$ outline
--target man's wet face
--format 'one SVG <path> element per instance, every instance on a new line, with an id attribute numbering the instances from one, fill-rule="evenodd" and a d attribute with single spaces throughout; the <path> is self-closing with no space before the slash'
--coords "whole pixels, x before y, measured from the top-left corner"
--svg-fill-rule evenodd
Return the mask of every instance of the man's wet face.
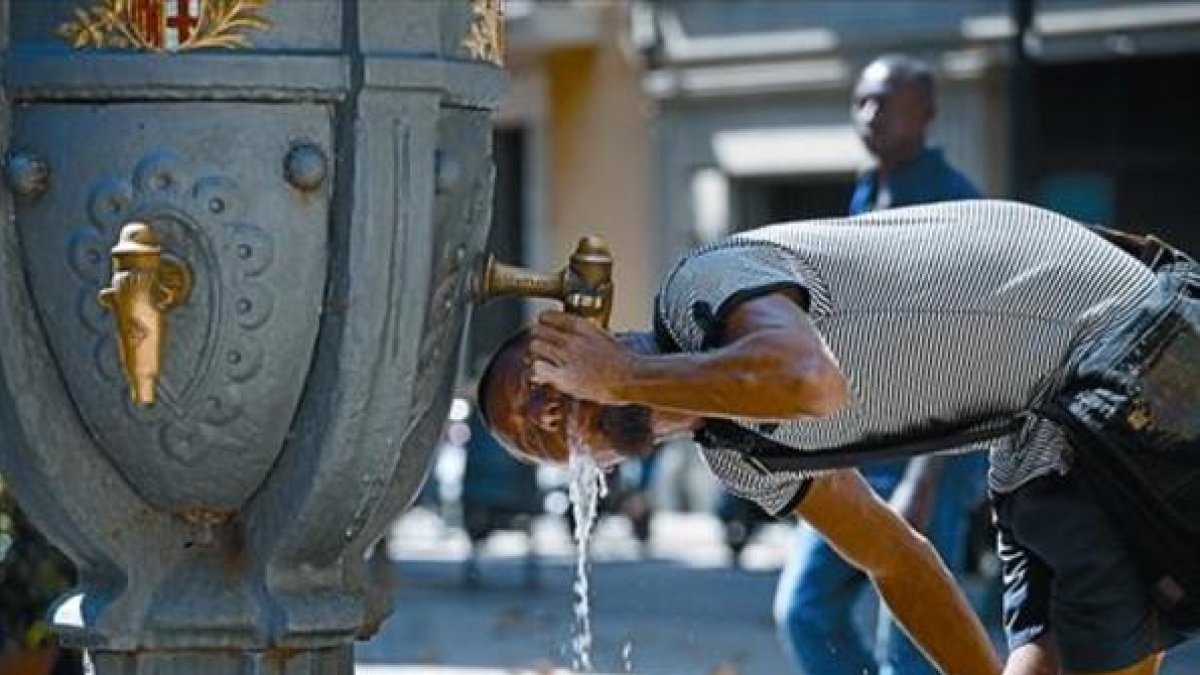
<path id="1" fill-rule="evenodd" d="M 600 467 L 608 468 L 627 458 L 644 456 L 653 449 L 653 435 L 650 409 L 642 406 L 610 407 L 587 402 L 572 402 L 551 390 L 532 393 L 524 409 L 526 432 L 520 442 L 522 446 L 533 451 L 538 456 L 557 463 L 567 463 L 572 442 L 577 443 L 588 452 Z M 557 407 L 557 412 L 549 416 L 543 412 L 549 407 Z"/>
<path id="2" fill-rule="evenodd" d="M 488 411 L 489 423 L 510 452 L 525 461 L 567 464 L 570 454 L 569 433 L 578 433 L 578 440 L 601 467 L 609 467 L 628 457 L 642 457 L 653 449 L 652 413 L 649 408 L 641 406 L 610 407 L 584 401 L 574 402 L 548 387 L 529 382 L 528 343 L 517 340 L 498 353 L 488 370 L 494 370 L 485 391 L 480 392 L 481 403 Z"/>

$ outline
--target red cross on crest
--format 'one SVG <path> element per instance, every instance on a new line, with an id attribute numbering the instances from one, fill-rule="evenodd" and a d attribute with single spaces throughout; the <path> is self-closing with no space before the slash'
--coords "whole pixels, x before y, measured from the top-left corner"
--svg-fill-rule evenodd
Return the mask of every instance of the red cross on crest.
<path id="1" fill-rule="evenodd" d="M 159 48 L 173 49 L 185 44 L 193 37 L 200 21 L 202 0 L 130 0 L 129 7 L 130 21 L 148 45 Z"/>
<path id="2" fill-rule="evenodd" d="M 167 37 L 167 47 L 174 47 L 186 43 L 191 37 L 200 20 L 200 8 L 201 0 L 166 0 L 166 16 L 165 20 Z"/>

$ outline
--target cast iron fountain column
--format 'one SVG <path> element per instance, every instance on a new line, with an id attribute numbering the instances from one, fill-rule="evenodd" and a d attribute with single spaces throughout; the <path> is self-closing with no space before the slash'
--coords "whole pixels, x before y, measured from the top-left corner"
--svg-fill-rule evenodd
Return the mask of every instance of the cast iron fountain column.
<path id="1" fill-rule="evenodd" d="M 80 582 L 56 607 L 53 622 L 69 643 L 86 648 L 101 675 L 128 673 L 351 673 L 353 639 L 370 631 L 388 610 L 364 573 L 363 555 L 422 484 L 446 414 L 474 265 L 486 238 L 492 185 L 489 114 L 502 92 L 499 0 L 177 0 L 0 0 L 0 144 L 4 157 L 0 204 L 0 467 L 35 524 L 76 562 Z"/>

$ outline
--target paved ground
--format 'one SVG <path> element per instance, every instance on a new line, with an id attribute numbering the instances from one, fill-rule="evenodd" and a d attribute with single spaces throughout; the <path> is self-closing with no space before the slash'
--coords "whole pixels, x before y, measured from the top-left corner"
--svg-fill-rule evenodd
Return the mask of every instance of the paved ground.
<path id="1" fill-rule="evenodd" d="M 786 531 L 781 527 L 765 533 L 746 555 L 747 571 L 730 568 L 716 521 L 701 517 L 676 516 L 657 519 L 649 550 L 639 551 L 623 519 L 604 520 L 592 544 L 597 558 L 591 574 L 592 599 L 593 663 L 598 671 L 616 673 L 781 673 L 787 669 L 775 646 L 768 605 Z M 460 533 L 442 530 L 434 519 L 416 513 L 397 529 L 391 547 L 397 575 L 396 613 L 374 640 L 359 647 L 360 672 L 378 675 L 378 666 L 389 664 L 432 665 L 485 670 L 400 670 L 384 672 L 546 672 L 571 665 L 573 549 L 560 522 L 540 522 L 536 537 L 539 550 L 538 587 L 527 587 L 524 537 L 503 533 L 493 538 L 481 568 L 481 584 L 473 590 L 464 584 L 465 541 Z"/>
<path id="2" fill-rule="evenodd" d="M 783 524 L 766 529 L 747 552 L 744 570 L 730 566 L 717 523 L 706 516 L 665 514 L 655 518 L 650 547 L 640 552 L 624 521 L 614 517 L 603 522 L 592 545 L 597 560 L 592 569 L 593 661 L 597 672 L 677 675 L 783 675 L 790 672 L 776 645 L 769 609 L 777 569 L 785 554 L 789 531 Z M 560 522 L 539 522 L 535 539 L 541 555 L 537 588 L 526 587 L 523 537 L 508 532 L 492 537 L 483 560 L 479 588 L 467 588 L 463 576 L 466 542 L 461 532 L 443 527 L 438 519 L 418 509 L 399 521 L 390 545 L 396 582 L 396 611 L 377 637 L 357 648 L 358 675 L 506 675 L 516 673 L 567 673 L 571 664 L 573 548 Z M 1170 658 L 1164 675 L 1200 674 L 1200 647 Z"/>

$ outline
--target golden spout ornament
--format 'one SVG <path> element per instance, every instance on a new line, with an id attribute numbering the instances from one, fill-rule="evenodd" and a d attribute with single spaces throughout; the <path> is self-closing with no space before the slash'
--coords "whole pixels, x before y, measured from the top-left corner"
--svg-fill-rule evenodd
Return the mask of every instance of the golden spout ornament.
<path id="1" fill-rule="evenodd" d="M 547 275 L 500 262 L 491 254 L 485 257 L 476 290 L 477 300 L 481 302 L 504 296 L 536 297 L 560 300 L 567 312 L 584 317 L 598 326 L 607 329 L 611 313 L 613 294 L 612 272 L 613 260 L 608 244 L 602 237 L 588 236 L 581 239 L 565 267 L 556 274 Z"/>
<path id="2" fill-rule="evenodd" d="M 157 384 L 161 370 L 167 334 L 166 313 L 187 300 L 191 292 L 193 275 L 187 263 L 162 252 L 158 237 L 148 224 L 136 222 L 122 226 L 117 243 L 111 251 L 113 273 L 109 287 L 101 290 L 98 296 L 98 303 L 115 314 L 119 357 L 135 404 L 149 406 L 155 402 Z"/>

